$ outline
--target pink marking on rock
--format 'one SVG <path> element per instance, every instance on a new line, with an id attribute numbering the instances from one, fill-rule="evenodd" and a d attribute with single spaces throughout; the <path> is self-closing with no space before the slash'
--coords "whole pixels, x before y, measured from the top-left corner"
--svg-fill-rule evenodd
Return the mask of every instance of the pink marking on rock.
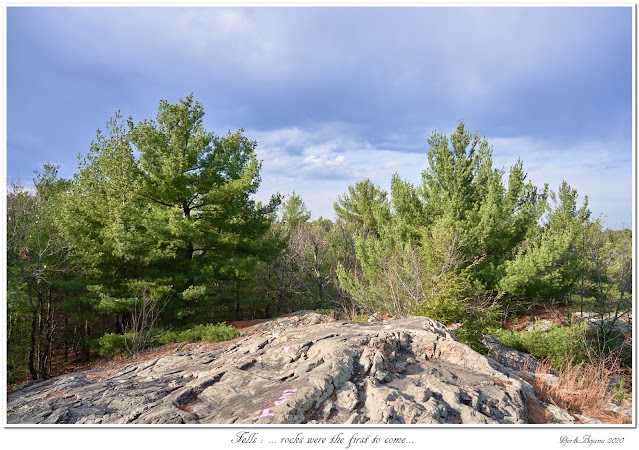
<path id="1" fill-rule="evenodd" d="M 274 402 L 273 400 L 269 401 L 264 404 L 265 408 L 263 408 L 260 414 L 250 419 L 254 420 L 258 420 L 263 417 L 274 416 L 274 413 L 270 412 L 270 409 L 265 406 L 273 404 L 277 406 L 280 405 L 293 396 L 297 389 L 288 389 L 283 391 L 281 395 Z"/>
<path id="2" fill-rule="evenodd" d="M 270 411 L 267 407 L 267 409 L 261 411 L 261 412 L 258 416 L 252 417 L 252 420 L 258 420 L 262 418 L 270 416 L 274 416 L 274 413 L 270 412 Z"/>

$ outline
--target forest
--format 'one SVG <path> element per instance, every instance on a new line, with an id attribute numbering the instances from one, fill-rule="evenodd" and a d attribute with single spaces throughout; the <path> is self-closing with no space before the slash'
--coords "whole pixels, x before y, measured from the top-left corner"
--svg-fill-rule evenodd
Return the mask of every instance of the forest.
<path id="1" fill-rule="evenodd" d="M 419 185 L 393 175 L 388 192 L 366 179 L 352 185 L 334 201 L 335 219 L 311 219 L 311 213 L 298 193 L 274 194 L 267 204 L 253 200 L 261 182 L 257 144 L 240 130 L 219 137 L 203 127 L 204 108 L 190 96 L 174 104 L 161 100 L 156 118 L 135 123 L 116 114 L 97 135 L 87 153 L 79 157 L 78 169 L 72 179 L 60 178 L 57 166 L 48 164 L 35 173 L 32 188 L 16 182 L 7 187 L 7 370 L 9 383 L 48 378 L 63 373 L 75 364 L 122 353 L 133 355 L 152 347 L 181 340 L 227 340 L 236 335 L 227 322 L 277 316 L 303 309 L 317 310 L 341 319 L 365 321 L 372 315 L 426 316 L 455 327 L 457 338 L 483 352 L 482 337 L 490 332 L 509 346 L 552 358 L 555 366 L 601 360 L 622 374 L 631 367 L 631 337 L 618 326 L 632 313 L 632 230 L 612 230 L 589 210 L 588 201 L 566 182 L 557 187 L 534 186 L 528 179 L 521 160 L 508 169 L 494 168 L 490 143 L 460 121 L 450 134 L 433 131 L 428 137 L 426 159 L 415 161 L 424 167 Z M 550 311 L 561 319 L 548 331 L 515 332 L 512 325 Z"/>

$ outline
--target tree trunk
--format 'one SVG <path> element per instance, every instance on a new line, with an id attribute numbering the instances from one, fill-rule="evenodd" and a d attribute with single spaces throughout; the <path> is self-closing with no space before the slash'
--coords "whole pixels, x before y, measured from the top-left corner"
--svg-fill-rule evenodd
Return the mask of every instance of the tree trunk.
<path id="1" fill-rule="evenodd" d="M 38 379 L 37 372 L 34 365 L 34 360 L 36 348 L 36 336 L 37 328 L 38 312 L 42 303 L 42 297 L 40 292 L 36 292 L 37 300 L 36 304 L 33 303 L 33 290 L 31 286 L 32 285 L 28 285 L 28 296 L 32 314 L 31 334 L 30 343 L 29 359 L 28 366 L 31 376 L 34 381 Z"/>
<path id="2" fill-rule="evenodd" d="M 38 379 L 36 369 L 35 371 L 34 362 L 36 340 L 37 318 L 38 314 L 37 310 L 32 309 L 32 314 L 31 335 L 29 357 L 28 366 L 31 377 L 34 381 Z"/>
<path id="3" fill-rule="evenodd" d="M 79 347 L 80 340 L 75 339 L 78 335 L 78 326 L 74 324 L 73 331 L 73 335 L 72 333 L 73 338 L 72 345 L 72 350 L 75 355 L 76 360 L 80 360 L 80 345 Z"/>
<path id="4" fill-rule="evenodd" d="M 53 324 L 53 298 L 51 289 L 49 289 L 45 320 L 45 324 L 43 358 L 41 368 L 41 375 L 43 379 L 48 379 L 50 375 L 50 371 L 52 354 L 52 343 L 54 327 Z"/>
<path id="5" fill-rule="evenodd" d="M 69 343 L 68 339 L 64 339 L 64 363 L 68 362 L 69 348 Z M 68 317 L 65 315 L 64 322 L 64 326 L 65 336 L 68 331 L 69 325 L 68 321 Z"/>
<path id="6" fill-rule="evenodd" d="M 88 362 L 90 359 L 90 349 L 88 343 L 88 341 L 90 330 L 88 319 L 85 319 L 84 330 L 84 341 L 85 341 L 82 346 L 82 353 L 81 357 L 83 362 Z"/>
<path id="7" fill-rule="evenodd" d="M 280 315 L 281 310 L 281 306 L 283 299 L 283 293 L 284 289 L 283 284 L 283 280 L 280 284 L 280 287 L 278 295 L 278 299 L 276 307 L 276 316 L 279 317 Z"/>
<path id="8" fill-rule="evenodd" d="M 236 279 L 235 286 L 235 318 L 236 322 L 241 320 L 240 311 L 240 296 L 239 287 L 239 283 Z"/>
<path id="9" fill-rule="evenodd" d="M 583 318 L 583 314 L 584 298 L 584 277 L 582 273 L 581 278 L 581 283 L 580 302 L 580 318 L 584 319 Z"/>
<path id="10" fill-rule="evenodd" d="M 36 349 L 35 356 L 35 361 L 34 365 L 39 374 L 39 378 L 42 378 L 43 346 L 44 322 L 43 315 L 45 314 L 43 302 L 41 300 L 38 302 L 40 306 L 39 309 L 37 325 Z"/>
<path id="11" fill-rule="evenodd" d="M 186 259 L 191 260 L 193 259 L 194 250 L 194 246 L 192 242 L 188 242 L 185 254 Z"/>
<path id="12" fill-rule="evenodd" d="M 302 308 L 302 290 L 304 286 L 302 281 L 300 281 L 300 285 L 298 302 L 298 306 L 297 310 L 301 310 Z"/>

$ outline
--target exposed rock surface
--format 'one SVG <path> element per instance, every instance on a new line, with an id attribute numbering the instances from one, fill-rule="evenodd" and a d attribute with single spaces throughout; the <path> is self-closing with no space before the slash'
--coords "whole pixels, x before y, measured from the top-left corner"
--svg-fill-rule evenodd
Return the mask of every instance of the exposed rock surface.
<path id="1" fill-rule="evenodd" d="M 539 363 L 538 360 L 529 354 L 504 346 L 498 339 L 491 335 L 487 335 L 484 340 L 484 344 L 488 347 L 491 356 L 495 359 L 507 369 L 514 372 L 520 376 L 523 373 L 534 371 Z"/>
<path id="2" fill-rule="evenodd" d="M 592 330 L 595 331 L 603 325 L 605 327 L 612 327 L 614 332 L 623 333 L 632 333 L 632 314 L 627 312 L 627 313 L 621 315 L 615 319 L 615 314 L 609 313 L 602 316 L 600 314 L 592 312 L 586 312 L 582 314 L 579 312 L 574 312 L 573 315 L 577 318 L 582 318 L 587 322 L 587 326 Z"/>
<path id="3" fill-rule="evenodd" d="M 219 350 L 181 353 L 129 364 L 115 369 L 79 372 L 28 385 L 8 394 L 7 423 L 203 423 L 279 423 L 296 424 L 311 423 L 356 424 L 400 423 L 437 424 L 452 423 L 475 424 L 520 424 L 528 422 L 528 402 L 533 388 L 493 359 L 482 356 L 458 341 L 442 324 L 426 318 L 410 318 L 376 323 L 327 322 L 327 317 L 305 311 L 253 326 L 251 334 Z"/>
<path id="4" fill-rule="evenodd" d="M 542 320 L 538 320 L 532 323 L 525 327 L 525 330 L 530 332 L 531 331 L 535 331 L 542 332 L 550 330 L 555 323 L 551 320 L 547 320 L 543 319 Z"/>

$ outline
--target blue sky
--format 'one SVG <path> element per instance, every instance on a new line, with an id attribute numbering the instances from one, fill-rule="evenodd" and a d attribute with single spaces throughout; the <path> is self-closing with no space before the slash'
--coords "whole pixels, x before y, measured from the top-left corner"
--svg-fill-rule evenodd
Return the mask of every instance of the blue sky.
<path id="1" fill-rule="evenodd" d="M 246 136 L 257 140 L 263 180 L 258 199 L 265 200 L 273 193 L 300 192 L 314 216 L 333 217 L 332 203 L 348 186 L 367 177 L 386 189 L 394 172 L 416 183 L 426 165 L 426 136 L 435 130 L 449 132 L 460 119 L 491 142 L 496 166 L 509 168 L 520 156 L 532 182 L 540 186 L 547 182 L 555 190 L 564 179 L 582 195 L 588 195 L 594 215 L 605 214 L 608 227 L 629 226 L 632 215 L 632 7 L 568 7 L 240 8 L 147 8 L 9 7 L 7 17 L 7 179 L 30 182 L 33 170 L 48 162 L 61 165 L 61 175 L 70 178 L 77 169 L 77 155 L 86 153 L 97 132 L 117 110 L 137 121 L 155 117 L 160 98 L 175 102 L 191 93 L 205 107 L 204 126 L 218 135 L 244 127 Z"/>

